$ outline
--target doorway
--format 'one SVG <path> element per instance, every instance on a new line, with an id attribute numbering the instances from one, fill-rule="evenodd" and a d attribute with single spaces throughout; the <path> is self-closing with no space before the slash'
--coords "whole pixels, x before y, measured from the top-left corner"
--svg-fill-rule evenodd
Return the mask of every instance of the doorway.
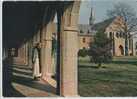
<path id="1" fill-rule="evenodd" d="M 119 48 L 120 55 L 124 55 L 124 49 L 122 45 L 120 45 Z"/>

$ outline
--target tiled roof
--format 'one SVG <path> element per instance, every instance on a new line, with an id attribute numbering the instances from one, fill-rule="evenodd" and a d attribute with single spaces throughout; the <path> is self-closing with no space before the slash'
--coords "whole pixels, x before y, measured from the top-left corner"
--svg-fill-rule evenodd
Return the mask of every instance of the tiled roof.
<path id="1" fill-rule="evenodd" d="M 115 18 L 114 16 L 113 18 L 107 19 L 102 22 L 95 24 L 92 26 L 92 30 L 97 31 L 101 30 L 99 31 L 105 31 L 106 27 L 108 27 L 112 22 Z"/>
<path id="2" fill-rule="evenodd" d="M 91 26 L 88 24 L 79 24 L 79 35 L 95 35 L 96 31 L 92 30 L 91 31 Z"/>
<path id="3" fill-rule="evenodd" d="M 91 29 L 90 25 L 86 24 L 79 24 L 79 31 L 83 31 L 81 32 L 85 33 L 92 32 L 90 31 Z"/>

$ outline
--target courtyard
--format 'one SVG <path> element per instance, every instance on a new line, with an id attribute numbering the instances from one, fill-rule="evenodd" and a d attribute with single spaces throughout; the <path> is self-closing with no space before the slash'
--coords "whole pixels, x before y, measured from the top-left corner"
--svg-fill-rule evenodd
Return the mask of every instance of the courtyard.
<path id="1" fill-rule="evenodd" d="M 79 58 L 79 92 L 80 96 L 88 96 L 92 97 L 101 96 L 101 97 L 106 96 L 137 96 L 137 71 L 136 73 L 137 67 L 137 57 L 129 56 L 128 57 L 124 56 L 125 57 L 114 57 L 112 62 L 107 64 L 103 64 L 102 67 L 103 68 L 96 68 L 96 64 L 90 63 L 89 61 L 89 57 Z"/>

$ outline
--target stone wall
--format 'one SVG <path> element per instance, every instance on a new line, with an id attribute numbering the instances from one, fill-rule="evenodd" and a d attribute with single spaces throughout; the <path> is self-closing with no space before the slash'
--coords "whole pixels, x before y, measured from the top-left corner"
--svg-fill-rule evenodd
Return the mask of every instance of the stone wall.
<path id="1" fill-rule="evenodd" d="M 79 49 L 84 49 L 82 48 L 88 49 L 90 47 L 90 43 L 92 43 L 94 38 L 93 37 L 92 35 L 78 35 L 78 41 Z"/>
<path id="2" fill-rule="evenodd" d="M 113 50 L 114 56 L 121 56 L 125 55 L 125 40 L 123 30 L 124 32 L 123 28 L 124 26 L 124 22 L 122 18 L 121 17 L 117 17 L 111 22 L 113 23 L 109 23 L 111 24 L 107 27 L 105 32 L 106 32 L 108 37 L 111 38 L 115 39 L 113 41 L 114 46 L 113 44 Z M 123 51 L 121 54 L 122 49 Z"/>

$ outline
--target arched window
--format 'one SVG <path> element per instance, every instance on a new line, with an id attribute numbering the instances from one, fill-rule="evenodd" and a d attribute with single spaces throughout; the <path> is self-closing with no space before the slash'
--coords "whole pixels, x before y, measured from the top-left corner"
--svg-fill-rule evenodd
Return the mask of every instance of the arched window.
<path id="1" fill-rule="evenodd" d="M 126 35 L 123 31 L 123 39 L 124 37 L 125 39 Z"/>
<path id="2" fill-rule="evenodd" d="M 121 31 L 119 34 L 120 38 L 124 37 L 123 36 L 123 33 Z"/>
<path id="3" fill-rule="evenodd" d="M 119 37 L 119 33 L 117 31 L 116 36 L 118 39 Z"/>
<path id="4" fill-rule="evenodd" d="M 83 37 L 83 43 L 87 42 L 86 41 L 85 37 L 84 39 Z"/>

